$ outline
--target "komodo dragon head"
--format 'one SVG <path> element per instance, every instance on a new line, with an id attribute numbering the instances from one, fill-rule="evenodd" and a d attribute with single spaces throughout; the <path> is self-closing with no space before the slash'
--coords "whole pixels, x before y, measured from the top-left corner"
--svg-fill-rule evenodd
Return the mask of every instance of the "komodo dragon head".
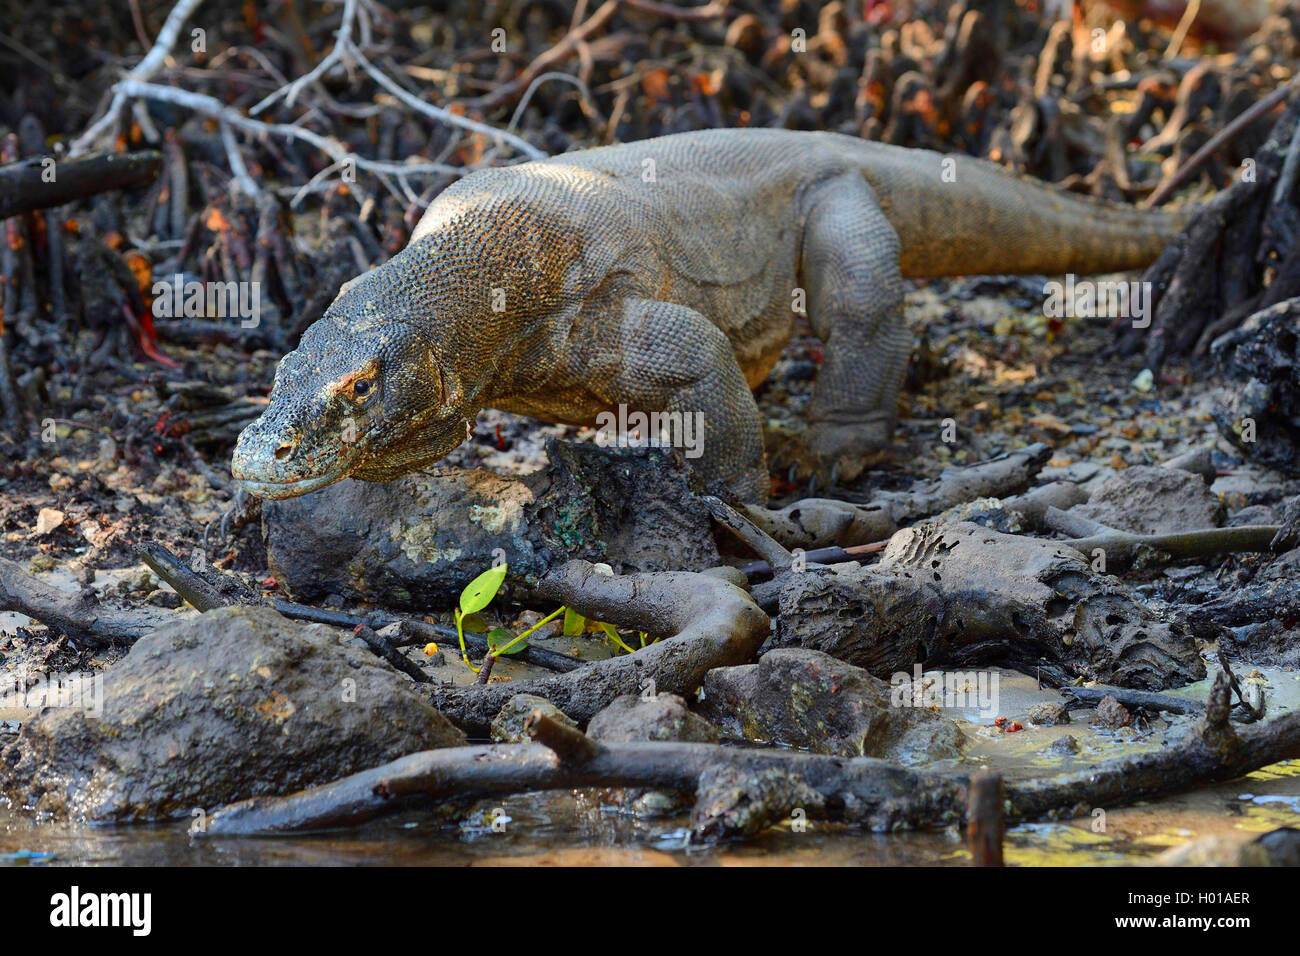
<path id="1" fill-rule="evenodd" d="M 307 494 L 348 476 L 370 481 L 389 481 L 442 458 L 464 440 L 479 409 L 441 355 L 439 345 L 429 337 L 428 323 L 419 321 L 388 267 L 381 267 L 345 285 L 325 314 L 304 333 L 296 350 L 285 355 L 277 368 L 267 410 L 241 433 L 232 460 L 232 475 L 247 491 L 265 498 L 284 498 Z"/>

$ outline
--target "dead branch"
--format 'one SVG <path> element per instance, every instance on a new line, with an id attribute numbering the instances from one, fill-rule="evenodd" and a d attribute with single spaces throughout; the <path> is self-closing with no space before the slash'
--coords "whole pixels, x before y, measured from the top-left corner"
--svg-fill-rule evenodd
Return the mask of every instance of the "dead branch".
<path id="1" fill-rule="evenodd" d="M 41 159 L 32 159 L 0 167 L 0 219 L 33 210 L 49 208 L 104 192 L 149 184 L 155 180 L 161 165 L 161 155 L 156 151 L 141 151 L 127 154 L 111 153 L 58 162 L 53 167 L 53 179 L 46 179 L 46 167 Z"/>
<path id="2" fill-rule="evenodd" d="M 702 743 L 583 743 L 579 731 L 558 731 L 549 721 L 529 719 L 535 735 L 555 745 L 515 744 L 456 747 L 420 752 L 334 782 L 286 796 L 243 800 L 216 811 L 205 832 L 209 835 L 303 832 L 359 823 L 411 807 L 464 796 L 619 786 L 694 791 L 706 773 L 725 767 L 755 774 L 775 770 L 798 779 L 825 799 L 808 807 L 819 815 L 857 820 L 874 829 L 942 827 L 967 818 L 971 785 L 967 777 L 916 773 L 870 758 L 844 758 L 778 750 L 734 748 Z M 1118 806 L 1194 788 L 1209 780 L 1231 779 L 1283 760 L 1300 757 L 1300 710 L 1236 731 L 1228 722 L 1231 688 L 1226 672 L 1220 674 L 1211 692 L 1206 717 L 1176 743 L 1153 752 L 1104 762 L 1074 774 L 1006 786 L 1002 804 L 1007 822 L 1027 821 L 1099 806 Z"/>
<path id="3" fill-rule="evenodd" d="M 179 39 L 181 28 L 203 0 L 180 0 L 170 12 L 153 45 L 143 59 L 126 74 L 125 79 L 135 81 L 148 80 L 162 68 Z M 75 156 L 83 152 L 96 142 L 115 122 L 123 105 L 128 101 L 126 95 L 115 86 L 111 103 L 103 115 L 73 142 L 70 153 Z"/>
<path id="4" fill-rule="evenodd" d="M 1202 702 L 1188 698 L 1174 695 L 1112 686 L 1084 686 L 1064 685 L 1059 688 L 1061 692 L 1074 698 L 1082 704 L 1094 705 L 1107 696 L 1113 697 L 1126 707 L 1168 712 L 1178 714 L 1191 714 L 1204 712 L 1205 706 Z"/>
<path id="5" fill-rule="evenodd" d="M 727 4 L 712 2 L 696 8 L 684 7 L 647 0 L 607 0 L 588 19 L 573 28 L 555 45 L 538 56 L 514 78 L 485 95 L 464 101 L 466 106 L 485 112 L 517 101 L 537 77 L 570 57 L 594 34 L 604 28 L 621 7 L 636 8 L 661 17 L 683 20 L 701 20 L 722 17 L 727 13 Z"/>
<path id="6" fill-rule="evenodd" d="M 1293 78 L 1258 101 L 1239 115 L 1213 136 L 1152 193 L 1146 204 L 1149 208 L 1159 206 L 1171 196 L 1173 192 L 1203 166 L 1208 159 L 1243 130 L 1278 106 L 1296 86 L 1297 78 Z"/>
<path id="7" fill-rule="evenodd" d="M 764 559 L 771 569 L 789 569 L 794 558 L 788 550 L 759 527 L 750 519 L 714 496 L 702 496 L 702 500 L 715 520 L 749 546 Z"/>
<path id="8" fill-rule="evenodd" d="M 907 492 L 883 492 L 866 504 L 855 504 L 834 499 L 805 499 L 778 511 L 750 505 L 745 511 L 758 527 L 787 547 L 813 548 L 833 544 L 843 547 L 884 540 L 896 532 L 920 519 L 978 498 L 1006 496 L 1024 489 L 1051 457 L 1051 447 L 1039 443 L 965 467 L 946 471 L 937 479 L 919 482 Z"/>
<path id="9" fill-rule="evenodd" d="M 1148 563 L 1162 555 L 1166 560 L 1196 559 L 1237 552 L 1268 552 L 1279 526 L 1263 525 L 1203 529 L 1183 532 L 1143 535 L 1114 530 L 1086 537 L 1069 539 L 1062 543 L 1090 556 L 1097 549 L 1104 551 L 1108 567 L 1124 567 L 1136 559 L 1140 551 L 1145 552 L 1144 560 Z"/>
<path id="10" fill-rule="evenodd" d="M 228 805 L 212 815 L 206 834 L 221 835 L 306 831 L 355 824 L 402 809 L 414 802 L 427 803 L 473 794 L 498 794 L 592 787 L 638 787 L 693 792 L 706 772 L 723 765 L 754 773 L 774 769 L 796 776 L 840 808 L 851 802 L 857 815 L 879 830 L 914 820 L 920 825 L 960 820 L 965 802 L 965 786 L 962 780 L 918 773 L 868 758 L 849 759 L 787 751 L 732 748 L 700 743 L 595 743 L 577 730 L 553 737 L 545 720 L 531 724 L 557 749 L 538 743 L 458 747 L 424 751 L 326 785 L 279 798 L 255 798 Z"/>
<path id="11" fill-rule="evenodd" d="M 118 610 L 107 608 L 88 590 L 72 595 L 39 579 L 11 560 L 0 558 L 0 610 L 20 612 L 66 635 L 75 642 L 91 649 L 118 643 L 131 643 L 173 618 L 170 613 L 151 609 Z"/>

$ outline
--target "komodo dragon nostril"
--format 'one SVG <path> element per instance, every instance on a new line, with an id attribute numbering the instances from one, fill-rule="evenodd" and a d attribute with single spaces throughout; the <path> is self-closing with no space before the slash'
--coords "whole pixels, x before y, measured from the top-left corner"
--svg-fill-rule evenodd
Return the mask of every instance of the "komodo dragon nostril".
<path id="1" fill-rule="evenodd" d="M 279 446 L 274 453 L 276 460 L 283 461 L 289 458 L 293 453 L 296 447 L 296 443 L 286 443 Z"/>

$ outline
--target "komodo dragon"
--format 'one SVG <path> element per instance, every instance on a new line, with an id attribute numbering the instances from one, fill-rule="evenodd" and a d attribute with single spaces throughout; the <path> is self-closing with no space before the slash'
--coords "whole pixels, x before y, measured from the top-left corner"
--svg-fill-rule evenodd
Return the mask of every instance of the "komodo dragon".
<path id="1" fill-rule="evenodd" d="M 904 277 L 1113 271 L 1141 267 L 1156 257 L 1184 219 L 1073 196 L 975 159 L 893 147 L 831 133 L 754 129 L 685 133 L 476 172 L 446 189 L 431 203 L 402 253 L 348 284 L 279 365 L 266 411 L 239 436 L 232 474 L 249 491 L 270 499 L 306 494 L 347 476 L 372 481 L 391 480 L 440 460 L 466 438 L 480 408 L 493 407 L 553 422 L 589 425 L 610 411 L 703 413 L 703 455 L 694 463 L 706 479 L 721 479 L 746 500 L 766 501 L 768 483 L 759 413 L 751 389 L 767 376 L 791 336 L 801 295 L 813 330 L 826 344 L 799 456 L 819 472 L 851 480 L 892 437 L 898 388 L 911 350 L 902 312 Z"/>

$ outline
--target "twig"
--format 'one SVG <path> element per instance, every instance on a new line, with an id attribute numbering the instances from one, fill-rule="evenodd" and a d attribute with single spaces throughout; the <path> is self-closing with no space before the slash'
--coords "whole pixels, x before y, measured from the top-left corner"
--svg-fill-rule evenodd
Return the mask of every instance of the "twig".
<path id="1" fill-rule="evenodd" d="M 437 121 L 482 134 L 513 146 L 516 150 L 534 160 L 547 158 L 547 154 L 518 136 L 425 102 L 402 87 L 372 64 L 353 43 L 344 40 L 344 47 L 362 68 L 382 87 L 406 105 Z"/>
<path id="2" fill-rule="evenodd" d="M 155 42 L 146 55 L 124 78 L 128 81 L 146 81 L 161 69 L 178 40 L 183 25 L 203 0 L 179 0 L 168 16 Z M 119 110 L 130 96 L 122 90 L 122 84 L 117 84 L 112 88 L 113 98 L 105 113 L 71 144 L 70 155 L 76 156 L 88 149 L 116 120 Z"/>
<path id="3" fill-rule="evenodd" d="M 1261 99 L 1239 115 L 1211 138 L 1198 150 L 1171 176 L 1154 191 L 1144 204 L 1145 208 L 1153 208 L 1167 200 L 1177 188 L 1185 182 L 1219 149 L 1247 127 L 1281 103 L 1296 86 L 1300 76 L 1296 76 Z"/>
<path id="4" fill-rule="evenodd" d="M 417 683 L 429 683 L 432 679 L 417 665 L 390 644 L 386 639 L 371 628 L 363 624 L 354 628 L 354 634 L 367 644 L 372 652 L 381 657 L 396 669 L 409 676 Z"/>
<path id="5" fill-rule="evenodd" d="M 1201 5 L 1201 0 L 1191 0 L 1187 4 L 1171 38 L 1170 42 L 1164 54 L 1163 59 L 1168 60 L 1174 59 L 1178 54 L 1185 39 L 1199 12 Z"/>

